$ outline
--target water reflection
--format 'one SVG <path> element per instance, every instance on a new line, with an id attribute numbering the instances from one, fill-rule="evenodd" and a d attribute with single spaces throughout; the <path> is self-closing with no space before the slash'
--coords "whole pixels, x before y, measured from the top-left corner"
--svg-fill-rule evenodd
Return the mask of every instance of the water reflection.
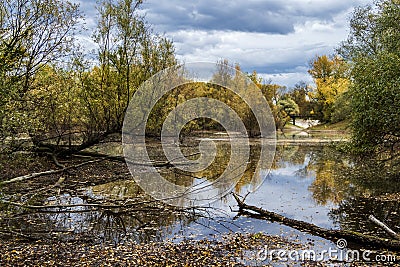
<path id="1" fill-rule="evenodd" d="M 383 172 L 385 166 L 375 163 L 359 162 L 328 146 L 302 146 L 282 145 L 277 147 L 271 170 L 264 170 L 259 173 L 259 179 L 267 178 L 259 189 L 247 197 L 246 202 L 289 217 L 313 223 L 326 228 L 345 229 L 380 235 L 386 237 L 384 233 L 369 222 L 367 216 L 372 214 L 399 232 L 400 218 L 398 171 Z M 46 213 L 19 213 L 2 224 L 18 232 L 69 238 L 84 237 L 99 240 L 111 240 L 118 242 L 129 239 L 139 242 L 147 242 L 168 239 L 197 238 L 230 231 L 239 232 L 254 232 L 263 231 L 270 234 L 287 235 L 288 228 L 277 224 L 248 218 L 234 218 L 236 204 L 232 197 L 228 196 L 195 214 L 156 210 L 113 210 L 93 211 L 83 207 L 66 210 L 61 213 L 55 210 L 50 210 Z M 139 201 L 147 198 L 132 179 L 83 188 L 79 197 L 65 194 L 48 198 L 46 204 L 67 204 L 85 203 L 86 199 L 106 199 L 110 201 Z M 158 169 L 171 181 L 187 184 L 200 183 L 213 180 L 214 175 L 220 173 L 227 163 L 229 150 L 221 141 L 215 163 L 210 168 L 192 175 L 175 170 L 163 168 Z M 244 195 L 252 185 L 252 179 L 260 151 L 257 146 L 257 141 L 251 141 L 252 157 L 243 176 L 234 189 L 237 193 Z M 151 153 L 155 157 L 163 150 L 153 144 Z M 187 146 L 185 153 L 196 153 L 195 147 Z M 118 148 L 111 148 L 118 153 Z M 305 240 L 312 237 L 305 235 Z M 296 238 L 300 235 L 297 231 Z"/>
<path id="2" fill-rule="evenodd" d="M 344 154 L 329 146 L 318 147 L 300 146 L 282 146 L 278 148 L 271 176 L 267 184 L 279 179 L 280 184 L 284 183 L 285 177 L 294 176 L 287 184 L 286 190 L 290 192 L 290 187 L 297 183 L 308 181 L 307 192 L 303 192 L 300 185 L 291 193 L 295 195 L 303 194 L 302 199 L 295 196 L 287 197 L 287 202 L 281 210 L 276 210 L 287 214 L 291 217 L 313 222 L 322 226 L 330 228 L 338 228 L 362 232 L 387 237 L 384 233 L 368 220 L 368 216 L 372 214 L 386 222 L 395 229 L 399 224 L 400 220 L 399 215 L 400 186 L 398 182 L 399 172 L 393 169 L 387 172 L 387 167 L 382 163 L 356 160 Z M 294 209 L 288 207 L 297 203 L 302 203 Z M 316 210 L 314 215 L 309 211 Z M 311 199 L 315 204 L 309 203 Z"/>
<path id="3" fill-rule="evenodd" d="M 171 234 L 174 225 L 180 225 L 185 228 L 197 219 L 197 215 L 193 213 L 175 211 L 160 209 L 156 206 L 150 207 L 139 206 L 127 209 L 122 208 L 118 209 L 94 209 L 90 206 L 76 206 L 87 203 L 84 198 L 72 196 L 68 194 L 64 194 L 56 197 L 50 197 L 47 201 L 46 205 L 57 205 L 70 206 L 63 208 L 49 208 L 40 212 L 26 213 L 23 210 L 15 211 L 15 215 L 6 220 L 2 225 L 5 229 L 16 231 L 30 237 L 42 239 L 55 238 L 66 241 L 78 239 L 96 243 L 104 241 L 118 243 L 128 240 L 139 242 L 161 241 L 167 236 Z M 97 191 L 97 188 L 92 191 L 106 193 L 114 192 L 115 186 L 110 186 L 111 190 Z M 127 187 L 131 186 L 136 187 L 133 183 L 128 183 Z M 127 192 L 133 192 L 129 190 Z"/>

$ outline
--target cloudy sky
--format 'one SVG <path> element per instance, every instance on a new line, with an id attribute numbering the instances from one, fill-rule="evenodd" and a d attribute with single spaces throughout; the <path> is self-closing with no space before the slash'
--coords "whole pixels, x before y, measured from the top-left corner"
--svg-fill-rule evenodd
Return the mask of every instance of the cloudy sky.
<path id="1" fill-rule="evenodd" d="M 309 61 L 317 55 L 326 54 L 332 54 L 340 42 L 345 39 L 348 33 L 349 18 L 354 7 L 371 3 L 372 0 L 252 0 L 245 1 L 229 0 L 144 0 L 142 7 L 148 21 L 156 32 L 162 33 L 174 41 L 178 58 L 181 62 L 206 61 L 215 62 L 220 59 L 227 59 L 232 63 L 239 63 L 244 71 L 251 72 L 255 70 L 264 78 L 276 83 L 290 87 L 299 81 L 312 82 L 307 72 Z M 96 14 L 94 6 L 95 0 L 81 1 L 81 9 L 86 14 L 88 27 L 94 24 Z"/>

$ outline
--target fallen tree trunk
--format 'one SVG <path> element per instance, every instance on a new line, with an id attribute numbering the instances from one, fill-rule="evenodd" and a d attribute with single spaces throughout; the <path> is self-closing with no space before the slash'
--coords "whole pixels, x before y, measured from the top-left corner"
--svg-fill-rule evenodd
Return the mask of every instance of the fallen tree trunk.
<path id="1" fill-rule="evenodd" d="M 239 215 L 243 215 L 260 219 L 265 219 L 283 224 L 291 227 L 300 231 L 307 232 L 313 235 L 319 236 L 335 242 L 341 239 L 345 239 L 346 241 L 364 245 L 367 247 L 378 249 L 382 249 L 386 248 L 391 250 L 400 251 L 400 241 L 398 240 L 384 238 L 367 235 L 358 232 L 345 230 L 336 230 L 326 229 L 310 223 L 298 220 L 288 218 L 277 213 L 265 210 L 258 207 L 246 204 L 235 193 L 233 195 L 239 206 Z"/>
<path id="2" fill-rule="evenodd" d="M 108 160 L 112 161 L 123 162 L 125 163 L 125 158 L 122 156 L 114 156 L 96 152 L 86 151 L 81 151 L 74 153 L 71 155 L 76 157 L 79 156 L 83 157 L 100 158 L 105 158 Z"/>
<path id="3" fill-rule="evenodd" d="M 13 178 L 12 179 L 0 182 L 0 184 L 6 184 L 23 181 L 25 180 L 48 175 L 61 173 L 70 169 L 77 168 L 81 167 L 88 164 L 93 163 L 99 162 L 105 160 L 109 160 L 121 162 L 127 162 L 131 164 L 146 166 L 157 167 L 162 167 L 171 168 L 180 165 L 185 165 L 178 162 L 174 163 L 167 161 L 154 162 L 144 163 L 139 163 L 133 162 L 128 159 L 121 156 L 114 156 L 93 152 L 88 152 L 81 151 L 72 155 L 78 155 L 98 158 L 100 159 L 88 161 L 75 165 L 66 167 L 63 165 L 59 164 L 54 155 L 55 154 L 51 154 L 57 166 L 62 167 L 61 169 L 44 171 L 43 172 L 33 173 Z M 188 156 L 198 155 L 196 153 Z"/>
<path id="4" fill-rule="evenodd" d="M 380 221 L 375 217 L 372 215 L 371 214 L 368 218 L 373 222 L 384 230 L 385 230 L 385 232 L 393 238 L 399 240 L 400 240 L 400 235 L 398 234 L 390 228 L 384 223 Z"/>
<path id="5" fill-rule="evenodd" d="M 137 206 L 142 207 L 146 204 L 151 204 L 156 202 L 156 200 L 147 201 L 143 201 L 129 204 L 123 204 L 119 205 L 111 204 L 91 203 L 71 204 L 49 205 L 29 205 L 25 203 L 21 203 L 4 200 L 0 199 L 0 203 L 19 207 L 29 209 L 37 210 L 56 209 L 64 209 L 82 207 L 89 207 L 103 209 L 115 209 L 128 208 L 135 207 Z M 139 209 L 142 210 L 143 208 Z M 154 208 L 156 207 L 151 207 Z"/>
<path id="6" fill-rule="evenodd" d="M 133 161 L 127 157 L 121 156 L 113 156 L 96 152 L 84 151 L 80 151 L 78 152 L 73 154 L 74 156 L 101 157 L 107 158 L 107 160 L 122 162 L 140 166 L 159 167 L 163 167 L 170 168 L 181 165 L 187 165 L 177 161 L 180 158 L 174 159 L 171 161 L 151 161 L 147 163 L 143 162 L 142 163 Z M 189 155 L 185 155 L 185 157 L 189 157 L 198 155 L 200 153 L 194 153 Z"/>
<path id="7" fill-rule="evenodd" d="M 102 141 L 106 139 L 110 134 L 116 133 L 116 131 L 108 131 L 104 132 L 101 132 L 88 136 L 86 140 L 82 143 L 77 145 L 59 145 L 53 144 L 49 142 L 44 142 L 59 138 L 64 135 L 59 135 L 51 137 L 47 137 L 43 138 L 42 136 L 31 136 L 31 141 L 33 142 L 36 152 L 46 152 L 55 153 L 62 157 L 68 156 L 98 144 Z M 78 132 L 73 132 L 76 133 Z"/>
<path id="8" fill-rule="evenodd" d="M 24 181 L 25 180 L 48 175 L 61 173 L 68 170 L 75 168 L 78 168 L 88 164 L 99 162 L 104 160 L 107 158 L 103 158 L 99 159 L 90 161 L 86 161 L 82 163 L 75 165 L 70 166 L 55 170 L 51 170 L 35 173 L 33 173 L 26 175 L 16 177 L 9 180 L 4 181 L 0 182 L 0 184 L 8 184 L 16 182 Z"/>

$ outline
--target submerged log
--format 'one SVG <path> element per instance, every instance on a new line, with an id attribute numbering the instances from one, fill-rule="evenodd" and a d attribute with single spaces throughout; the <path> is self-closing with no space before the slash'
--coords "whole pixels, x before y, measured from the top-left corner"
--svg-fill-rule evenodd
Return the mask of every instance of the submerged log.
<path id="1" fill-rule="evenodd" d="M 388 249 L 398 251 L 400 251 L 400 240 L 384 238 L 368 235 L 353 231 L 345 230 L 338 230 L 326 229 L 310 223 L 285 217 L 277 213 L 265 210 L 258 207 L 246 204 L 235 193 L 233 195 L 239 207 L 239 215 L 243 215 L 260 219 L 266 219 L 271 221 L 280 223 L 298 230 L 312 234 L 335 242 L 341 239 L 345 239 L 346 241 L 366 246 L 366 247 L 378 249 Z"/>

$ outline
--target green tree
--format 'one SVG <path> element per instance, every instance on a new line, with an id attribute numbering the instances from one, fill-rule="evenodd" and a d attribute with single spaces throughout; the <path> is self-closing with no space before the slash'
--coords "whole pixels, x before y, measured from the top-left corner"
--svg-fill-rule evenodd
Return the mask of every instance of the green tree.
<path id="1" fill-rule="evenodd" d="M 352 84 L 350 90 L 352 113 L 352 126 L 353 134 L 352 138 L 354 146 L 358 152 L 369 154 L 374 153 L 386 156 L 388 151 L 391 157 L 399 157 L 400 145 L 400 111 L 399 107 L 400 97 L 400 2 L 396 0 L 377 1 L 374 5 L 369 5 L 355 9 L 350 24 L 350 34 L 347 40 L 342 43 L 339 51 L 352 65 Z"/>
<path id="2" fill-rule="evenodd" d="M 290 121 L 291 117 L 299 114 L 299 108 L 295 101 L 293 101 L 290 97 L 286 97 L 279 100 L 277 104 L 277 112 L 276 125 L 278 129 L 283 130 L 283 129 L 287 123 L 288 122 Z"/>
<path id="3" fill-rule="evenodd" d="M 37 130 L 34 137 L 35 143 L 39 144 L 44 140 L 54 140 L 54 145 L 67 145 L 71 148 L 73 141 L 74 132 L 81 127 L 81 107 L 79 97 L 79 89 L 77 85 L 72 72 L 59 68 L 47 65 L 40 69 L 35 76 L 35 82 L 31 85 L 32 89 L 29 92 L 29 97 L 31 100 L 30 114 L 34 117 L 37 124 Z"/>
<path id="4" fill-rule="evenodd" d="M 6 0 L 1 3 L 2 14 L 0 36 L 1 46 L 6 48 L 2 54 L 2 58 L 6 60 L 1 64 L 7 64 L 11 59 L 13 68 L 12 75 L 17 76 L 21 82 L 20 94 L 27 92 L 30 88 L 31 80 L 40 68 L 50 62 L 55 62 L 69 55 L 73 46 L 74 35 L 78 22 L 81 17 L 77 5 L 68 1 L 54 0 Z"/>
<path id="5" fill-rule="evenodd" d="M 0 88 L 1 95 L 0 106 L 0 138 L 13 137 L 22 132 L 30 132 L 33 136 L 36 130 L 34 118 L 30 113 L 33 102 L 29 97 L 29 91 L 33 89 L 32 85 L 38 72 L 49 63 L 60 61 L 70 54 L 78 21 L 81 17 L 77 5 L 67 1 L 55 0 L 5 0 L 0 3 Z"/>
<path id="6" fill-rule="evenodd" d="M 299 115 L 305 118 L 307 118 L 313 115 L 314 110 L 316 109 L 315 104 L 315 102 L 310 101 L 310 86 L 305 83 L 306 82 L 300 81 L 302 82 L 297 83 L 288 94 L 289 97 L 298 105 L 299 109 Z"/>
<path id="7" fill-rule="evenodd" d="M 331 115 L 331 121 L 332 123 L 336 123 L 342 121 L 351 119 L 352 112 L 351 107 L 350 100 L 351 100 L 349 91 L 346 91 L 339 95 L 336 100 L 333 106 L 333 111 Z"/>
<path id="8" fill-rule="evenodd" d="M 163 37 L 153 34 L 149 25 L 145 22 L 144 17 L 140 15 L 138 11 L 142 2 L 141 0 L 104 0 L 100 2 L 98 9 L 99 13 L 99 19 L 94 38 L 99 47 L 99 53 L 98 57 L 100 64 L 100 69 L 98 69 L 100 79 L 97 83 L 101 92 L 108 91 L 108 96 L 112 98 L 113 105 L 109 105 L 112 125 L 107 126 L 109 130 L 117 131 L 121 130 L 124 115 L 130 99 L 140 84 L 159 71 L 163 69 L 176 64 L 174 53 L 174 48 L 172 42 Z"/>

